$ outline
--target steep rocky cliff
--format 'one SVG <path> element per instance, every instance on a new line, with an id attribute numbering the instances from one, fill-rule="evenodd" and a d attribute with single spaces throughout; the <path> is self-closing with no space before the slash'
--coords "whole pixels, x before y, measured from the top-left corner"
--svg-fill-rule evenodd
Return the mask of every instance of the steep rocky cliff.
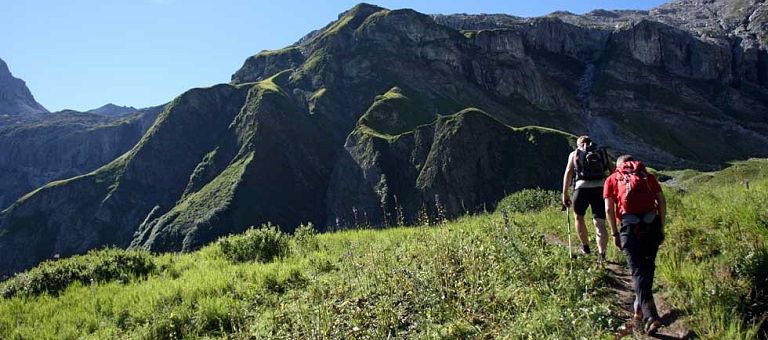
<path id="1" fill-rule="evenodd" d="M 122 118 L 114 118 L 73 111 L 65 111 L 17 120 L 0 126 L 0 209 L 5 208 L 23 195 L 51 181 L 65 179 L 89 172 L 113 160 L 131 148 L 147 130 L 161 109 L 161 106 L 142 110 Z"/>
<path id="2" fill-rule="evenodd" d="M 587 132 L 619 152 L 633 153 L 662 167 L 715 167 L 728 160 L 765 155 L 768 130 L 768 91 L 768 60 L 766 56 L 768 5 L 758 0 L 724 1 L 683 1 L 671 2 L 649 11 L 616 11 L 596 10 L 581 16 L 566 12 L 555 12 L 543 18 L 522 18 L 504 15 L 433 15 L 437 22 L 462 31 L 488 50 L 510 54 L 519 59 L 531 59 L 535 65 L 541 57 L 530 52 L 537 50 L 563 57 L 571 62 L 544 72 L 556 76 L 569 68 L 574 72 L 560 76 L 560 83 L 570 83 L 571 90 L 566 95 L 578 100 L 584 128 L 572 127 L 565 131 L 579 133 Z"/>
<path id="3" fill-rule="evenodd" d="M 340 15 L 339 19 L 282 50 L 264 51 L 247 59 L 230 84 L 190 90 L 169 104 L 137 145 L 123 156 L 94 172 L 65 181 L 51 183 L 14 203 L 0 218 L 0 274 L 20 270 L 56 253 L 68 255 L 106 244 L 170 251 L 194 249 L 224 234 L 241 231 L 251 225 L 272 221 L 289 231 L 305 220 L 323 226 L 369 223 L 379 225 L 411 220 L 424 208 L 441 207 L 448 216 L 491 208 L 505 193 L 528 187 L 558 188 L 560 184 L 563 160 L 572 148 L 574 134 L 589 133 L 616 153 L 632 152 L 656 167 L 716 167 L 728 160 L 768 155 L 768 93 L 760 75 L 760 58 L 745 58 L 751 53 L 736 32 L 723 38 L 728 44 L 712 40 L 670 20 L 662 20 L 656 11 L 596 11 L 582 17 L 561 11 L 539 19 L 489 15 L 429 16 L 410 10 L 392 10 L 361 4 Z"/>
<path id="4" fill-rule="evenodd" d="M 48 112 L 43 106 L 36 102 L 30 91 L 23 80 L 13 77 L 6 63 L 0 58 L 0 123 L 2 123 L 3 116 L 30 116 Z"/>

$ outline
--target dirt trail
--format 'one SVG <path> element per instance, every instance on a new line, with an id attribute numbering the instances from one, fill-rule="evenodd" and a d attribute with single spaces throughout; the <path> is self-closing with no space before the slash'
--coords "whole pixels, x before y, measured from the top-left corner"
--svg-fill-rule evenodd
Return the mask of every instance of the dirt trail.
<path id="1" fill-rule="evenodd" d="M 675 309 L 665 301 L 665 293 L 661 291 L 654 291 L 654 298 L 663 325 L 655 335 L 647 335 L 642 332 L 642 329 L 634 329 L 642 326 L 633 321 L 633 306 L 635 295 L 632 286 L 632 278 L 629 270 L 624 263 L 616 263 L 608 262 L 605 268 L 610 273 L 611 283 L 610 290 L 615 297 L 618 304 L 624 312 L 622 316 L 625 321 L 625 330 L 616 335 L 616 338 L 622 338 L 626 336 L 633 336 L 639 339 L 689 339 L 696 338 L 694 332 L 687 328 L 678 320 L 681 315 L 681 311 Z M 658 283 L 654 283 L 655 288 L 659 287 Z"/>
<path id="2" fill-rule="evenodd" d="M 623 330 L 614 336 L 618 339 L 631 336 L 638 339 L 690 339 L 697 338 L 694 332 L 686 327 L 679 319 L 682 313 L 665 302 L 665 292 L 661 291 L 654 291 L 654 297 L 660 317 L 663 325 L 655 335 L 647 335 L 641 329 L 634 329 L 642 326 L 633 322 L 633 305 L 635 297 L 632 285 L 632 277 L 625 263 L 606 262 L 605 270 L 609 273 L 610 281 L 610 290 L 616 302 L 616 306 L 623 311 L 622 317 L 625 321 L 625 325 Z M 567 248 L 567 242 L 560 240 L 556 235 L 545 235 L 545 239 L 549 242 Z M 577 256 L 576 246 L 574 246 L 574 256 Z M 659 284 L 655 282 L 654 287 L 659 288 Z M 579 255 L 580 256 L 595 256 L 593 255 Z"/>

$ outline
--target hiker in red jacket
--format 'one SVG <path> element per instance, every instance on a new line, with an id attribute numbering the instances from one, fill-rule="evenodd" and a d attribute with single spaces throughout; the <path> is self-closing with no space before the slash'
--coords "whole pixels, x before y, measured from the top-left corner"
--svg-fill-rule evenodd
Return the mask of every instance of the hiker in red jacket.
<path id="1" fill-rule="evenodd" d="M 666 202 L 660 185 L 655 176 L 647 172 L 643 163 L 635 160 L 632 156 L 624 155 L 617 159 L 616 170 L 605 181 L 603 194 L 607 218 L 616 246 L 623 250 L 631 271 L 636 298 L 634 306 L 634 319 L 645 321 L 645 331 L 651 334 L 656 332 L 661 324 L 652 293 L 653 280 L 655 271 L 655 259 L 660 245 L 664 237 L 663 227 L 665 223 L 666 211 Z M 621 224 L 620 233 L 617 227 L 617 219 Z"/>

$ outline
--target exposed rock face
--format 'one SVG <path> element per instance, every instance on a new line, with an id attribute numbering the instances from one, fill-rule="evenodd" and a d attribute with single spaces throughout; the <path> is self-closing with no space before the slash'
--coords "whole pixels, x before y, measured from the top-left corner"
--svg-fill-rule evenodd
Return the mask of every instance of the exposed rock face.
<path id="1" fill-rule="evenodd" d="M 131 148 L 147 130 L 154 120 L 161 108 L 156 107 L 143 110 L 133 115 L 118 119 L 71 111 L 58 112 L 35 118 L 31 118 L 0 126 L 0 209 L 4 208 L 23 195 L 49 182 L 68 178 L 92 171 L 116 158 Z"/>
<path id="2" fill-rule="evenodd" d="M 417 220 L 418 214 L 425 213 L 432 217 L 442 213 L 449 216 L 469 211 L 479 211 L 492 208 L 505 194 L 529 187 L 532 182 L 543 188 L 555 189 L 562 184 L 552 179 L 562 175 L 562 160 L 572 149 L 571 135 L 538 128 L 511 129 L 486 113 L 475 109 L 467 109 L 450 116 L 441 117 L 431 124 L 418 126 L 414 131 L 394 136 L 384 134 L 361 124 L 348 138 L 345 144 L 345 151 L 339 159 L 329 186 L 328 199 L 328 226 L 338 223 L 343 226 L 352 226 L 364 223 L 390 224 L 399 220 L 409 222 Z M 444 212 L 437 212 L 439 206 Z"/>
<path id="3" fill-rule="evenodd" d="M 105 244 L 169 251 L 194 249 L 224 234 L 241 231 L 251 225 L 271 221 L 288 230 L 307 220 L 321 226 L 369 223 L 378 225 L 413 220 L 422 207 L 442 206 L 448 216 L 492 207 L 505 193 L 528 187 L 559 188 L 563 162 L 573 145 L 573 134 L 588 133 L 618 153 L 630 152 L 657 167 L 714 167 L 727 160 L 768 155 L 768 93 L 759 76 L 747 77 L 743 70 L 760 69 L 759 58 L 751 61 L 742 45 L 709 40 L 686 27 L 663 21 L 655 11 L 596 11 L 584 16 L 563 12 L 532 19 L 503 16 L 427 16 L 411 10 L 388 10 L 362 3 L 341 15 L 338 20 L 283 50 L 263 52 L 251 58 L 232 76 L 232 84 L 188 91 L 169 104 L 136 147 L 108 165 L 86 175 L 48 185 L 14 203 L 0 218 L 0 273 L 10 273 L 32 265 L 53 254 L 75 254 Z"/>
<path id="4" fill-rule="evenodd" d="M 49 112 L 43 106 L 36 102 L 23 80 L 13 77 L 6 63 L 0 58 L 0 118 L 3 116 L 31 116 Z"/>
<path id="5" fill-rule="evenodd" d="M 468 16 L 464 15 L 434 16 L 435 21 L 455 29 L 469 29 L 466 33 L 485 49 L 512 59 L 529 59 L 538 64 L 545 59 L 535 53 L 545 52 L 574 59 L 572 63 L 538 68 L 574 89 L 556 96 L 576 96 L 585 128 L 573 126 L 564 130 L 578 134 L 587 132 L 620 153 L 632 153 L 661 167 L 711 167 L 728 160 L 764 155 L 767 130 L 766 57 L 766 4 L 761 1 L 684 1 L 671 2 L 650 11 L 594 11 L 581 16 L 566 12 L 556 12 L 542 18 L 522 18 L 503 15 Z M 554 86 L 545 86 L 539 91 L 530 91 L 524 96 L 539 107 L 547 108 L 541 94 L 554 91 Z"/>

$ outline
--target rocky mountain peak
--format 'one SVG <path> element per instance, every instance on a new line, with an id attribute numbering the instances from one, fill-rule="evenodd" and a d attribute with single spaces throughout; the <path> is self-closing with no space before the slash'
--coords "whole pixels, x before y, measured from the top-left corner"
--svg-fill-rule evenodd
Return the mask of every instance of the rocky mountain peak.
<path id="1" fill-rule="evenodd" d="M 43 106 L 36 102 L 30 91 L 23 80 L 13 77 L 7 64 L 0 58 L 0 117 L 5 116 L 30 116 L 49 112 Z"/>
<path id="2" fill-rule="evenodd" d="M 0 79 L 1 79 L 12 76 L 8 67 L 6 63 L 1 58 L 0 61 Z"/>
<path id="3" fill-rule="evenodd" d="M 139 110 L 135 108 L 130 106 L 120 106 L 110 103 L 109 103 L 97 108 L 85 112 L 91 113 L 109 116 L 120 116 L 132 113 Z"/>
<path id="4" fill-rule="evenodd" d="M 338 19 L 341 19 L 347 16 L 353 16 L 363 18 L 363 19 L 374 13 L 386 9 L 372 4 L 366 3 L 359 3 L 350 9 L 346 11 L 339 14 Z"/>

